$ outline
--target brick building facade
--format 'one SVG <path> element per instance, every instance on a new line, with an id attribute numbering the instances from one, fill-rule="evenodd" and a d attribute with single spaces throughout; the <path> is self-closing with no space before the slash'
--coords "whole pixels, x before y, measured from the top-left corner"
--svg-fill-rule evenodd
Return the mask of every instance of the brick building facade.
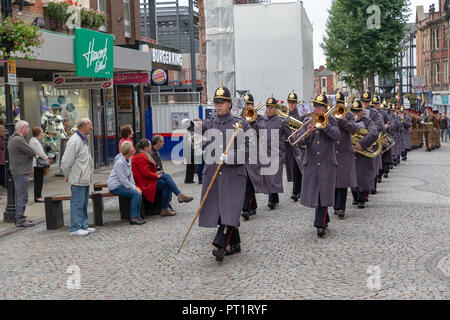
<path id="1" fill-rule="evenodd" d="M 435 98 L 431 99 L 432 95 L 444 95 L 448 97 L 449 91 L 449 27 L 448 23 L 450 15 L 450 0 L 439 0 L 439 6 L 437 9 L 434 4 L 429 7 L 429 11 L 427 14 L 422 6 L 416 7 L 416 19 L 417 33 L 416 37 L 417 49 L 417 75 L 425 77 L 424 93 L 429 93 L 425 95 L 427 105 L 433 104 L 440 105 Z M 440 107 L 435 108 L 440 110 Z"/>

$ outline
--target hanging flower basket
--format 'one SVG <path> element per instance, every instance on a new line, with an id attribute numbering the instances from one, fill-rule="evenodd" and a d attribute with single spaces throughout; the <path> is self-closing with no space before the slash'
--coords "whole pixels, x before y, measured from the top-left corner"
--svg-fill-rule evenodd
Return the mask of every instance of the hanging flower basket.
<path id="1" fill-rule="evenodd" d="M 15 59 L 15 57 L 10 54 L 15 53 L 24 58 L 28 62 L 32 60 L 32 55 L 36 53 L 36 49 L 41 47 L 42 43 L 41 37 L 42 33 L 37 26 L 32 26 L 25 22 L 19 17 L 8 17 L 0 22 L 0 37 L 2 40 L 0 50 L 3 55 L 3 59 Z"/>

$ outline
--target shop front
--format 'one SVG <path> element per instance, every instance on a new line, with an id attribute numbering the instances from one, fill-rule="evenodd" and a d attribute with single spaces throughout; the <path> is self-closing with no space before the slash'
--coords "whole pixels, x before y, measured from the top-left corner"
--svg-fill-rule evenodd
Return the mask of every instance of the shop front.
<path id="1" fill-rule="evenodd" d="M 110 35 L 93 31 L 82 37 L 43 31 L 44 45 L 38 51 L 35 62 L 28 64 L 21 59 L 17 59 L 17 85 L 11 87 L 14 120 L 24 119 L 30 123 L 30 127 L 41 126 L 44 132 L 42 143 L 47 154 L 53 161 L 54 165 L 59 165 L 66 142 L 75 131 L 77 122 L 82 118 L 88 118 L 92 120 L 94 127 L 93 133 L 89 136 L 91 149 L 97 167 L 111 164 L 118 151 L 119 131 L 119 119 L 122 119 L 119 104 L 123 100 L 113 82 L 114 72 L 128 72 L 151 71 L 151 62 L 148 54 L 134 50 L 113 46 L 113 39 Z M 4 125 L 6 121 L 4 83 L 0 79 L 0 125 Z M 140 128 L 140 117 L 132 116 L 131 120 Z M 131 100 L 137 100 L 135 109 L 139 110 L 139 99 L 135 99 L 134 91 Z M 79 65 L 86 70 L 80 72 Z"/>

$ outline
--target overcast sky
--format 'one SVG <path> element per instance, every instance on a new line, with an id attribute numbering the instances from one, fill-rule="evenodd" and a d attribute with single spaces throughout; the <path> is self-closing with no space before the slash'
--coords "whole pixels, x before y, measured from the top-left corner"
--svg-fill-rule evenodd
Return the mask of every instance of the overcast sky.
<path id="1" fill-rule="evenodd" d="M 314 44 L 314 65 L 316 69 L 321 65 L 325 64 L 325 59 L 320 44 L 325 33 L 326 29 L 326 23 L 328 15 L 328 10 L 331 4 L 332 0 L 304 0 L 303 3 L 309 19 L 313 26 L 314 32 L 313 40 Z M 411 6 L 411 13 L 409 18 L 409 22 L 415 22 L 416 6 L 423 5 L 426 13 L 431 4 L 434 3 L 437 10 L 439 7 L 439 0 L 410 0 Z M 294 0 L 272 0 L 271 3 L 288 2 L 298 2 Z M 188 5 L 188 0 L 180 0 L 180 5 Z M 157 0 L 158 3 L 165 0 Z"/>

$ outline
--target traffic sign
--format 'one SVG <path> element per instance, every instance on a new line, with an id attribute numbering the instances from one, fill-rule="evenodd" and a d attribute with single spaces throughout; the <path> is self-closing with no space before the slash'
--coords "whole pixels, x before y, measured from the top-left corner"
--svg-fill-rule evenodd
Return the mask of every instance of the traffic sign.
<path id="1" fill-rule="evenodd" d="M 8 60 L 8 73 L 16 74 L 16 61 L 14 60 Z"/>

